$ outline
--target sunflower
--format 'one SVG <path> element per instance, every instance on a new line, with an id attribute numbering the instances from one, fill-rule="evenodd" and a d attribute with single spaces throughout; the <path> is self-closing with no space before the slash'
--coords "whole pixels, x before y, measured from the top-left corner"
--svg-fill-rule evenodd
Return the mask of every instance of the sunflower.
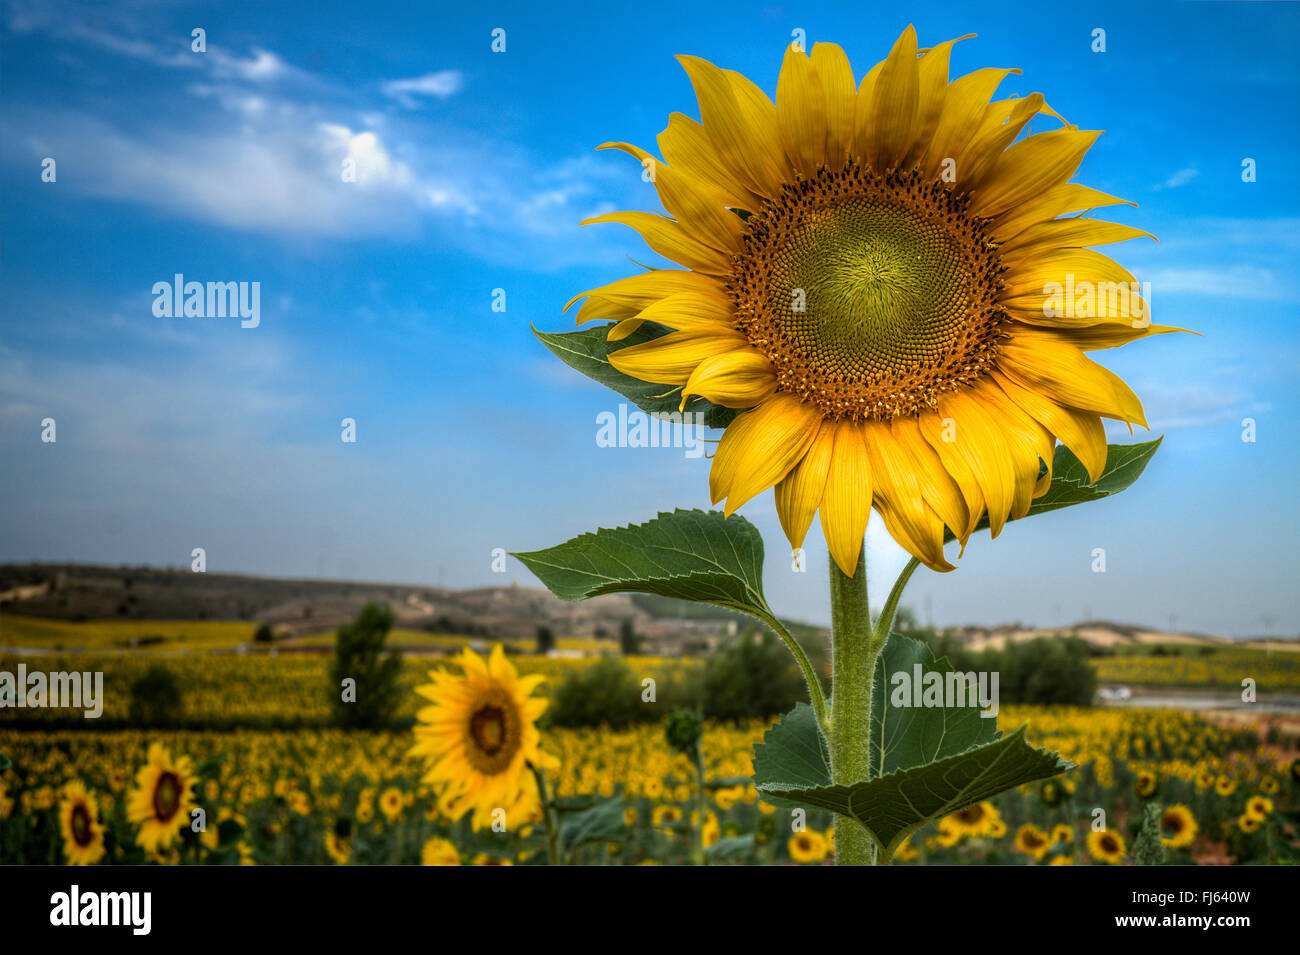
<path id="1" fill-rule="evenodd" d="M 1192 844 L 1199 830 L 1193 814 L 1185 804 L 1174 804 L 1165 809 L 1161 818 L 1162 841 L 1165 846 L 1174 849 L 1184 848 Z"/>
<path id="2" fill-rule="evenodd" d="M 1089 833 L 1086 842 L 1087 850 L 1094 860 L 1111 864 L 1118 864 L 1127 853 L 1127 847 L 1122 837 L 1114 832 L 1106 831 L 1093 831 Z"/>
<path id="3" fill-rule="evenodd" d="M 1017 831 L 1014 842 L 1016 849 L 1036 860 L 1041 859 L 1050 848 L 1051 843 L 1048 835 L 1037 827 L 1031 824 L 1024 824 Z"/>
<path id="4" fill-rule="evenodd" d="M 1156 795 L 1159 785 L 1157 776 L 1153 773 L 1149 771 L 1144 770 L 1137 773 L 1135 784 L 1135 794 L 1140 798 L 1145 800 L 1150 799 Z"/>
<path id="5" fill-rule="evenodd" d="M 1238 817 L 1237 824 L 1239 829 L 1244 833 L 1252 833 L 1259 829 L 1262 824 L 1263 820 L 1256 816 L 1244 813 Z"/>
<path id="6" fill-rule="evenodd" d="M 537 675 L 519 677 L 498 643 L 487 662 L 467 647 L 461 657 L 462 677 L 431 670 L 432 683 L 416 689 L 432 703 L 418 711 L 415 743 L 409 755 L 424 757 L 430 766 L 422 781 L 440 791 L 439 805 L 454 820 L 472 811 L 472 826 L 476 830 L 491 824 L 494 811 L 503 810 L 513 826 L 533 819 L 540 806 L 536 784 L 527 767 L 556 768 L 559 761 L 541 750 L 535 722 L 548 702 L 530 695 L 544 677 Z"/>
<path id="7" fill-rule="evenodd" d="M 679 393 L 682 410 L 695 398 L 742 411 L 727 427 L 712 463 L 709 493 L 729 514 L 772 486 L 780 522 L 793 548 L 799 549 L 817 512 L 833 559 L 853 576 L 872 505 L 900 544 L 934 570 L 954 569 L 944 556 L 945 526 L 964 544 L 986 512 L 993 537 L 1047 489 L 1057 438 L 1075 453 L 1095 481 L 1106 463 L 1103 417 L 1146 426 L 1140 400 L 1120 379 L 1083 354 L 1172 329 L 1152 325 L 1131 274 L 1091 247 L 1147 234 L 1127 226 L 1064 214 L 1125 201 L 1069 181 L 1099 133 L 1068 125 L 1015 140 L 1040 113 L 1064 122 L 1039 93 L 989 102 L 1001 81 L 1018 70 L 983 69 L 948 83 L 951 40 L 922 52 L 909 25 L 885 60 L 856 81 L 845 52 L 833 44 L 787 48 L 773 102 L 749 79 L 692 56 L 679 57 L 699 97 L 702 123 L 675 112 L 658 140 L 664 162 L 630 143 L 608 143 L 641 161 L 671 218 L 644 212 L 613 212 L 586 221 L 623 223 L 637 230 L 653 250 L 683 267 L 651 270 L 587 291 L 577 321 L 614 320 L 607 339 L 622 342 L 646 325 L 636 341 L 608 353 L 615 370 Z"/>
<path id="8" fill-rule="evenodd" d="M 999 818 L 996 808 L 989 801 L 982 801 L 948 816 L 944 818 L 959 834 L 974 837 L 989 835 L 994 824 Z"/>
<path id="9" fill-rule="evenodd" d="M 1237 782 L 1227 775 L 1219 775 L 1216 780 L 1214 788 L 1217 794 L 1224 797 L 1232 795 L 1235 791 L 1237 787 Z"/>
<path id="10" fill-rule="evenodd" d="M 176 839 L 180 830 L 186 825 L 195 806 L 193 789 L 196 780 L 191 762 L 185 755 L 173 760 L 167 749 L 155 741 L 149 748 L 146 765 L 136 773 L 136 788 L 128 795 L 127 814 L 129 821 L 140 824 L 136 843 L 148 852 L 158 852 L 169 848 Z"/>
<path id="11" fill-rule="evenodd" d="M 421 851 L 421 864 L 425 866 L 460 866 L 460 855 L 454 844 L 445 838 L 433 837 L 424 844 Z"/>
<path id="12" fill-rule="evenodd" d="M 788 842 L 788 850 L 791 858 L 795 861 L 801 863 L 809 863 L 820 862 L 826 858 L 828 848 L 825 840 L 821 833 L 813 830 L 807 830 L 795 834 Z"/>
<path id="13" fill-rule="evenodd" d="M 1053 828 L 1051 836 L 1053 844 L 1066 844 L 1073 843 L 1074 839 L 1074 831 L 1069 825 L 1063 824 L 1058 824 Z"/>
<path id="14" fill-rule="evenodd" d="M 395 787 L 389 787 L 379 796 L 379 808 L 387 820 L 391 823 L 399 817 L 404 806 L 404 797 L 402 792 Z"/>
<path id="15" fill-rule="evenodd" d="M 81 781 L 71 781 L 63 787 L 59 811 L 60 828 L 63 839 L 63 851 L 69 865 L 91 865 L 97 863 L 105 855 L 104 829 L 99 820 L 98 806 Z"/>
<path id="16" fill-rule="evenodd" d="M 1271 799 L 1263 796 L 1256 796 L 1251 798 L 1247 801 L 1245 811 L 1247 815 L 1252 815 L 1263 822 L 1274 809 L 1274 805 Z"/>

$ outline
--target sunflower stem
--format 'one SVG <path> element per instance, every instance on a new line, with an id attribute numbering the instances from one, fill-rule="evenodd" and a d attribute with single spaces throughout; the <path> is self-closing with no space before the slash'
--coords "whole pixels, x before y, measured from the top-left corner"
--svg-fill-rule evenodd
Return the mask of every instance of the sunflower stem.
<path id="1" fill-rule="evenodd" d="M 895 582 L 873 629 L 873 640 L 881 649 L 888 639 L 901 597 L 913 573 L 920 564 L 919 558 L 912 557 Z"/>
<path id="2" fill-rule="evenodd" d="M 830 561 L 830 585 L 832 624 L 832 662 L 831 730 L 828 740 L 831 759 L 832 781 L 837 784 L 852 784 L 870 779 L 870 726 L 874 672 L 880 648 L 872 629 L 869 609 L 864 544 L 853 576 L 846 576 L 832 557 Z M 852 818 L 836 814 L 835 819 L 835 860 L 837 865 L 867 865 L 876 863 L 876 846 L 870 834 Z"/>
<path id="3" fill-rule="evenodd" d="M 559 827 L 555 808 L 549 795 L 544 775 L 540 769 L 530 761 L 528 765 L 534 777 L 543 811 L 544 824 L 547 840 L 548 861 L 550 865 L 560 865 L 559 852 Z"/>
<path id="4" fill-rule="evenodd" d="M 829 734 L 831 716 L 819 675 L 807 654 L 795 638 L 773 615 L 768 622 L 782 639 L 795 657 L 804 677 L 809 690 L 811 704 L 823 733 Z"/>
<path id="5" fill-rule="evenodd" d="M 705 776 L 700 743 L 697 742 L 694 751 L 694 766 L 697 778 L 696 807 L 697 820 L 693 835 L 693 864 L 702 866 L 707 864 L 704 842 L 704 831 L 706 823 L 707 804 L 705 786 Z"/>

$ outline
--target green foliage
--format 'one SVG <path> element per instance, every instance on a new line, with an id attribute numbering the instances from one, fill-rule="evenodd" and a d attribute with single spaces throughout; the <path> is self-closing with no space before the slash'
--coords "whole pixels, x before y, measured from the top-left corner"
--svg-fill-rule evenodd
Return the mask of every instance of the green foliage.
<path id="1" fill-rule="evenodd" d="M 702 677 L 701 694 L 706 715 L 715 719 L 736 721 L 780 715 L 807 697 L 807 689 L 800 671 L 786 646 L 776 637 L 767 633 L 756 635 L 751 631 L 720 648 L 707 660 Z"/>
<path id="2" fill-rule="evenodd" d="M 1001 650 L 972 651 L 955 642 L 949 635 L 936 635 L 931 631 L 923 634 L 936 657 L 946 657 L 959 672 L 998 672 L 1000 700 L 1005 703 L 1050 704 L 1088 706 L 1092 704 L 1097 685 L 1096 671 L 1091 662 L 1091 649 L 1086 642 L 1076 637 L 1051 636 L 1010 644 Z"/>
<path id="3" fill-rule="evenodd" d="M 555 638 L 552 629 L 546 625 L 538 625 L 536 632 L 536 652 L 540 655 L 545 655 L 555 648 Z"/>
<path id="4" fill-rule="evenodd" d="M 620 627 L 620 648 L 623 655 L 628 656 L 636 655 L 639 651 L 641 640 L 635 629 L 634 621 L 629 618 L 622 621 Z"/>
<path id="5" fill-rule="evenodd" d="M 129 720 L 134 725 L 146 727 L 172 726 L 178 722 L 184 711 L 184 703 L 179 680 L 172 670 L 160 664 L 154 664 L 132 682 L 130 688 Z"/>
<path id="6" fill-rule="evenodd" d="M 688 756 L 693 760 L 697 757 L 703 732 L 703 721 L 698 713 L 690 709 L 677 709 L 670 713 L 665 720 L 665 739 L 669 746 L 675 751 Z"/>
<path id="7" fill-rule="evenodd" d="M 978 706 L 922 707 L 897 704 L 891 691 L 893 674 L 914 672 L 947 674 L 954 670 L 947 660 L 934 660 L 925 644 L 896 634 L 890 637 L 877 661 L 872 692 L 870 779 L 832 785 L 829 752 L 810 708 L 801 705 L 765 734 L 764 742 L 755 747 L 755 783 L 769 801 L 826 809 L 858 820 L 872 835 L 887 860 L 904 837 L 925 823 L 1022 784 L 1056 774 L 1070 767 L 1054 754 L 1032 748 L 1024 741 L 1024 726 L 1004 737 L 996 729 L 996 720 L 982 717 Z"/>
<path id="8" fill-rule="evenodd" d="M 1133 847 L 1133 857 L 1135 865 L 1161 865 L 1167 863 L 1167 851 L 1162 841 L 1161 823 L 1162 813 L 1161 807 L 1156 802 L 1148 802 L 1144 807 L 1141 825 Z"/>
<path id="9" fill-rule="evenodd" d="M 1140 476 L 1162 442 L 1162 437 L 1151 441 L 1125 445 L 1108 445 L 1108 453 L 1103 472 L 1095 483 L 1090 483 L 1086 469 L 1074 454 L 1062 444 L 1057 446 L 1054 456 L 1052 481 L 1046 493 L 1032 502 L 1025 518 L 1054 510 L 1097 500 L 1117 494 L 1131 486 Z M 989 522 L 986 514 L 977 526 L 977 530 L 989 528 Z M 947 531 L 947 540 L 955 539 L 952 533 Z"/>
<path id="10" fill-rule="evenodd" d="M 611 656 L 569 673 L 554 691 L 545 715 L 552 724 L 559 726 L 608 726 L 621 728 L 637 723 L 657 721 L 664 715 L 664 708 L 686 701 L 687 691 L 680 681 L 657 679 L 655 688 L 656 702 L 642 701 L 643 689 L 640 678 L 623 660 Z"/>
<path id="11" fill-rule="evenodd" d="M 253 636 L 254 643 L 270 643 L 274 641 L 274 631 L 269 623 L 263 622 L 257 626 Z"/>
<path id="12" fill-rule="evenodd" d="M 608 357 L 611 352 L 655 339 L 667 333 L 668 328 L 647 322 L 625 339 L 617 342 L 608 341 L 608 331 L 613 325 L 607 324 L 589 324 L 578 330 L 566 333 L 548 333 L 534 330 L 534 334 L 558 357 L 571 367 L 629 399 L 643 411 L 657 415 L 675 415 L 680 413 L 681 388 L 646 382 L 627 376 L 613 367 Z M 715 428 L 724 428 L 739 412 L 715 405 L 702 398 L 694 397 L 688 401 L 686 411 L 705 414 L 705 425 Z"/>
<path id="13" fill-rule="evenodd" d="M 343 727 L 359 729 L 373 729 L 383 727 L 390 722 L 400 702 L 398 682 L 402 671 L 401 657 L 396 652 L 386 651 L 386 639 L 395 618 L 387 606 L 372 602 L 366 604 L 353 621 L 340 627 L 336 633 L 334 654 L 329 670 L 329 689 L 337 722 Z M 355 680 L 355 701 L 346 701 L 343 686 L 346 679 Z"/>

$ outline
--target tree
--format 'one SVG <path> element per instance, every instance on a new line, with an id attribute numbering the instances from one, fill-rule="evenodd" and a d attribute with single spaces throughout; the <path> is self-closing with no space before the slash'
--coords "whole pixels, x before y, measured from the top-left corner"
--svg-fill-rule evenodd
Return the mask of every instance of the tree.
<path id="1" fill-rule="evenodd" d="M 753 632 L 746 632 L 736 641 L 719 649 L 706 662 L 702 679 L 702 691 L 705 716 L 723 720 L 740 720 L 777 715 L 790 709 L 808 694 L 801 672 L 781 639 L 765 632 L 757 638 Z"/>
<path id="2" fill-rule="evenodd" d="M 340 627 L 336 633 L 334 654 L 329 671 L 331 698 L 339 725 L 351 728 L 373 729 L 387 725 L 396 710 L 399 698 L 398 679 L 403 665 L 398 653 L 385 650 L 387 637 L 394 620 L 391 610 L 383 605 L 372 602 L 365 605 L 354 620 Z"/>
<path id="3" fill-rule="evenodd" d="M 175 724 L 184 712 L 183 699 L 177 678 L 173 671 L 159 664 L 153 664 L 131 684 L 130 691 L 129 718 L 132 723 L 139 726 L 156 727 Z"/>
<path id="4" fill-rule="evenodd" d="M 536 653 L 540 655 L 545 655 L 555 648 L 555 639 L 554 634 L 550 627 L 546 625 L 538 625 L 536 632 Z"/>
<path id="5" fill-rule="evenodd" d="M 274 633 L 273 629 L 269 623 L 263 622 L 258 625 L 255 631 L 253 638 L 254 642 L 261 643 L 270 643 L 274 641 Z"/>
<path id="6" fill-rule="evenodd" d="M 641 639 L 637 633 L 632 619 L 628 617 L 622 621 L 620 628 L 620 643 L 621 653 L 626 656 L 634 655 L 639 651 Z"/>

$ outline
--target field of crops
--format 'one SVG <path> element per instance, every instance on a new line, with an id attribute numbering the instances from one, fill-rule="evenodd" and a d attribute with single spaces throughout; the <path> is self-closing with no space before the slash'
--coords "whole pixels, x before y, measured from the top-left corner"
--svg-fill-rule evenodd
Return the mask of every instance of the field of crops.
<path id="1" fill-rule="evenodd" d="M 1132 685 L 1202 687 L 1240 690 L 1244 679 L 1254 679 L 1257 692 L 1282 692 L 1300 690 L 1300 653 L 1284 650 L 1272 652 L 1256 649 L 1217 649 L 1211 654 L 1128 655 L 1099 657 L 1093 662 L 1101 683 L 1120 683 Z"/>
<path id="2" fill-rule="evenodd" d="M 182 863 L 531 863 L 545 859 L 545 837 L 533 821 L 473 832 L 466 821 L 449 823 L 421 781 L 421 765 L 407 756 L 414 737 L 404 730 L 367 733 L 325 728 L 324 658 L 292 655 L 250 657 L 195 655 L 168 660 L 182 670 L 187 689 L 186 721 L 244 728 L 177 731 L 105 730 L 93 722 L 44 728 L 49 710 L 7 711 L 23 716 L 0 731 L 0 750 L 12 765 L 0 774 L 0 862 L 57 862 L 65 860 L 68 822 L 80 783 L 100 825 L 98 861 Z M 1057 750 L 1079 766 L 1054 782 L 1018 789 L 917 832 L 898 853 L 901 863 L 1105 864 L 1129 862 L 1141 805 L 1151 799 L 1165 808 L 1167 843 L 1174 862 L 1290 861 L 1299 788 L 1291 751 L 1263 744 L 1250 728 L 1228 729 L 1176 712 L 1004 706 L 1000 720 L 1005 729 L 1029 721 L 1031 742 Z M 820 811 L 800 813 L 764 804 L 748 782 L 753 748 L 767 725 L 750 723 L 737 726 L 709 724 L 704 733 L 705 808 L 701 819 L 693 767 L 669 748 L 657 723 L 624 730 L 543 728 L 541 746 L 561 761 L 553 781 L 566 808 L 565 860 L 607 864 L 686 862 L 696 826 L 702 825 L 710 862 L 821 863 L 833 852 L 830 816 Z M 200 834 L 183 827 L 179 842 L 151 849 L 128 817 L 131 795 L 155 741 L 175 759 L 186 757 L 206 826 Z M 124 712 L 121 687 L 144 661 L 127 655 L 95 659 L 80 655 L 62 662 L 81 670 L 108 666 L 106 720 Z M 411 688 L 430 663 L 408 660 L 402 686 L 404 714 L 414 714 L 418 701 Z M 581 662 L 520 658 L 520 672 L 540 672 L 552 679 Z M 642 658 L 634 668 L 663 675 L 678 663 Z M 28 667 L 58 668 L 56 659 L 28 657 Z M 1092 826 L 1103 812 L 1110 840 L 1099 839 Z"/>

